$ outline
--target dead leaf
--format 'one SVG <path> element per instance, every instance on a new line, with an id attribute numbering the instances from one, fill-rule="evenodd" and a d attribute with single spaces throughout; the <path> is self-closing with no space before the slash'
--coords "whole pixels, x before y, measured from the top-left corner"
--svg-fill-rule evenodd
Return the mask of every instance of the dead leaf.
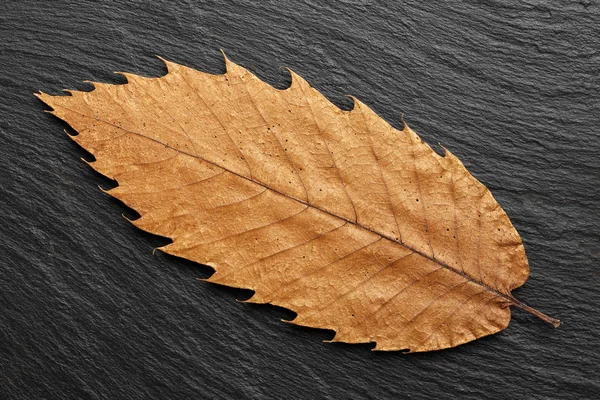
<path id="1" fill-rule="evenodd" d="M 214 267 L 210 282 L 256 291 L 249 302 L 274 304 L 297 312 L 294 324 L 334 330 L 334 341 L 353 343 L 376 342 L 375 350 L 429 351 L 455 346 L 504 329 L 510 321 L 510 305 L 517 306 L 558 327 L 559 322 L 517 301 L 510 292 L 528 280 L 529 268 L 521 238 L 488 189 L 473 177 L 452 153 L 439 156 L 407 126 L 397 131 L 356 98 L 352 111 L 341 111 L 291 70 L 292 85 L 284 90 L 277 90 L 226 58 L 226 74 L 210 75 L 165 60 L 169 73 L 156 79 L 123 73 L 129 83 L 121 85 L 96 83 L 92 92 L 71 91 L 71 96 L 37 95 L 80 134 L 72 138 L 97 158 L 90 166 L 120 184 L 108 192 L 142 215 L 133 224 L 142 229 L 174 240 L 161 251 Z"/>

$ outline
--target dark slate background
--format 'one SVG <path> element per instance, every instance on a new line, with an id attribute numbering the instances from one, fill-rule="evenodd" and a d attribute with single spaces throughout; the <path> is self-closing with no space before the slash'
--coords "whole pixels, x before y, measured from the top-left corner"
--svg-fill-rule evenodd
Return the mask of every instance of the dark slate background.
<path id="1" fill-rule="evenodd" d="M 597 1 L 451 1 L 442 6 L 420 1 L 303 1 L 177 2 L 164 0 L 151 2 L 33 1 L 4 1 L 0 13 L 0 247 L 0 399 L 274 398 L 376 399 L 395 398 L 591 399 L 600 392 L 599 372 L 600 196 L 599 140 L 600 106 L 600 6 Z M 140 232 L 120 216 L 136 214 L 97 189 L 115 184 L 88 168 L 79 157 L 90 157 L 66 137 L 63 122 L 42 112 L 46 107 L 31 94 L 40 89 L 57 95 L 62 88 L 89 90 L 83 79 L 123 83 L 112 71 L 126 71 L 154 77 L 166 73 L 156 55 L 205 71 L 220 73 L 225 70 L 219 47 L 233 59 L 276 87 L 285 88 L 291 80 L 279 66 L 290 66 L 341 107 L 349 107 L 348 93 L 357 96 L 398 128 L 402 117 L 430 144 L 442 143 L 460 157 L 471 172 L 490 188 L 523 237 L 531 266 L 531 279 L 514 293 L 519 299 L 564 321 L 558 330 L 517 309 L 506 331 L 450 350 L 415 355 L 370 352 L 371 345 L 324 344 L 332 332 L 296 327 L 279 322 L 293 313 L 274 307 L 236 303 L 250 294 L 197 281 L 211 273 L 209 268 L 151 251 L 166 240 Z"/>

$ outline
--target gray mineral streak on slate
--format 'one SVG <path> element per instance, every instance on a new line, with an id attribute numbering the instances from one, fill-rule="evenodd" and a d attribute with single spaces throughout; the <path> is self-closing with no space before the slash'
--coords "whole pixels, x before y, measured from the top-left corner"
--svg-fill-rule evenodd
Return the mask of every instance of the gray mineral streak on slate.
<path id="1" fill-rule="evenodd" d="M 600 123 L 600 7 L 597 1 L 463 1 L 439 6 L 420 1 L 266 2 L 161 2 L 11 1 L 0 14 L 0 148 L 1 250 L 0 289 L 0 399 L 47 399 L 320 398 L 329 399 L 388 398 L 539 399 L 592 398 L 599 393 L 600 207 L 599 127 Z M 275 307 L 244 305 L 233 300 L 249 296 L 247 291 L 228 289 L 195 280 L 210 275 L 211 269 L 151 251 L 165 240 L 137 230 L 121 217 L 135 214 L 97 189 L 115 184 L 91 170 L 79 158 L 90 158 L 61 132 L 67 125 L 43 113 L 45 106 L 31 95 L 40 89 L 57 95 L 62 88 L 91 89 L 84 79 L 116 83 L 125 81 L 110 71 L 126 71 L 155 77 L 166 72 L 156 54 L 213 74 L 225 70 L 218 48 L 274 86 L 287 87 L 290 77 L 278 66 L 290 66 L 335 103 L 348 109 L 347 92 L 356 96 L 397 127 L 402 115 L 429 144 L 441 143 L 458 156 L 478 179 L 488 186 L 523 237 L 531 267 L 531 279 L 513 294 L 519 299 L 563 320 L 558 330 L 515 308 L 508 330 L 457 348 L 428 354 L 374 353 L 368 345 L 323 344 L 333 333 L 282 324 L 292 313 Z"/>

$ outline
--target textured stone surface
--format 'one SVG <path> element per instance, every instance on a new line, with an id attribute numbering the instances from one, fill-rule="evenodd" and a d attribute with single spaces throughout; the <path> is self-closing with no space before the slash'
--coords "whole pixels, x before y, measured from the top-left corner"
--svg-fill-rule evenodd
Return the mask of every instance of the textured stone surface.
<path id="1" fill-rule="evenodd" d="M 0 249 L 3 264 L 0 274 L 0 399 L 58 398 L 396 398 L 408 395 L 417 399 L 457 396 L 464 398 L 591 398 L 600 391 L 598 376 L 600 283 L 600 180 L 598 128 L 600 124 L 600 7 L 597 1 L 457 2 L 440 7 L 413 1 L 385 5 L 369 0 L 334 2 L 244 2 L 230 3 L 172 2 L 13 2 L 0 13 L 0 134 L 3 140 L 0 149 Z M 401 113 L 426 142 L 446 145 L 495 195 L 523 237 L 531 266 L 531 279 L 513 294 L 519 299 L 564 321 L 558 330 L 516 309 L 508 330 L 451 350 L 425 354 L 375 353 L 366 345 L 323 344 L 332 333 L 283 324 L 278 320 L 292 316 L 285 309 L 236 303 L 248 293 L 196 281 L 211 274 L 211 269 L 151 251 L 165 241 L 139 231 L 119 216 L 134 213 L 96 188 L 114 184 L 91 170 L 78 158 L 89 157 L 61 132 L 67 125 L 43 113 L 44 107 L 31 93 L 40 89 L 56 95 L 63 88 L 90 89 L 83 79 L 118 83 L 124 80 L 110 71 L 124 71 L 153 76 L 166 72 L 154 53 L 209 73 L 224 71 L 220 47 L 233 59 L 277 87 L 287 87 L 290 78 L 278 66 L 288 65 L 341 107 L 351 105 L 344 93 L 355 95 L 396 126 L 401 126 Z"/>

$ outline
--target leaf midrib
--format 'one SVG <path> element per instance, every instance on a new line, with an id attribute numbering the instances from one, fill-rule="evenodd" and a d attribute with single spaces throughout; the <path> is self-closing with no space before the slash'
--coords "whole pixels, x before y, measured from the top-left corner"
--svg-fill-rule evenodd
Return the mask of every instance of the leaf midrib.
<path id="1" fill-rule="evenodd" d="M 510 303 L 516 305 L 521 302 L 516 301 L 513 297 L 501 292 L 463 272 L 456 269 L 435 258 L 424 253 L 390 236 L 336 214 L 326 209 L 320 207 L 287 194 L 251 177 L 247 177 L 241 174 L 223 166 L 218 163 L 208 160 L 200 156 L 172 146 L 159 140 L 138 132 L 132 131 L 100 118 L 90 116 L 61 105 L 53 105 L 53 108 L 62 108 L 70 112 L 76 113 L 85 118 L 92 119 L 98 122 L 104 123 L 125 132 L 136 135 L 164 146 L 179 153 L 198 159 L 218 167 L 228 172 L 255 184 L 259 185 L 280 195 L 344 221 L 359 228 L 363 229 L 401 246 L 425 258 L 456 274 L 461 276 L 469 281 L 482 287 L 488 291 L 502 297 Z"/>

